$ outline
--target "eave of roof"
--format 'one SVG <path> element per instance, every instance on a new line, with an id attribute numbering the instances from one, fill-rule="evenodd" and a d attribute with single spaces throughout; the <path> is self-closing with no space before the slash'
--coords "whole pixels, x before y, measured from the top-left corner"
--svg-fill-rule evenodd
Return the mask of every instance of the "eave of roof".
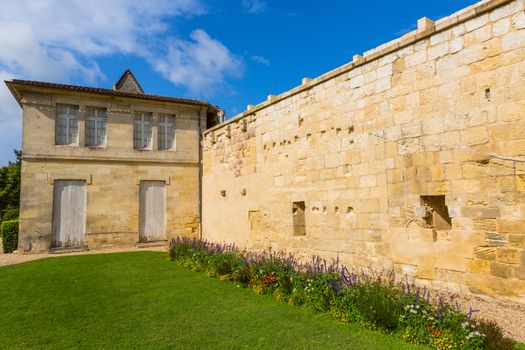
<path id="1" fill-rule="evenodd" d="M 18 86 L 24 86 L 46 88 L 66 91 L 70 91 L 110 96 L 130 98 L 156 101 L 174 103 L 186 105 L 203 106 L 214 108 L 219 108 L 205 101 L 165 96 L 117 91 L 109 89 L 89 87 L 73 85 L 24 80 L 14 79 L 10 81 L 4 81 L 21 107 L 22 105 L 22 96 L 20 95 Z"/>

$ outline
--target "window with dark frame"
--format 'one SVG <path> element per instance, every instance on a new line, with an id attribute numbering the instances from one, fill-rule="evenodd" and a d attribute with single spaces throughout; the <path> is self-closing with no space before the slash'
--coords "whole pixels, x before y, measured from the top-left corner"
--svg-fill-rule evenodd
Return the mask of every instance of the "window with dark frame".
<path id="1" fill-rule="evenodd" d="M 55 130 L 55 141 L 56 145 L 74 145 L 78 143 L 78 106 L 70 105 L 57 105 L 56 127 Z"/>
<path id="2" fill-rule="evenodd" d="M 152 113 L 138 112 L 140 113 L 135 113 L 134 130 L 134 148 L 138 150 L 146 150 L 151 149 L 152 135 Z"/>
<path id="3" fill-rule="evenodd" d="M 175 117 L 172 115 L 160 115 L 158 125 L 158 150 L 169 150 L 175 148 Z"/>
<path id="4" fill-rule="evenodd" d="M 107 115 L 105 108 L 99 108 L 87 107 L 85 130 L 86 135 L 85 140 L 86 146 L 102 146 L 106 144 Z"/>

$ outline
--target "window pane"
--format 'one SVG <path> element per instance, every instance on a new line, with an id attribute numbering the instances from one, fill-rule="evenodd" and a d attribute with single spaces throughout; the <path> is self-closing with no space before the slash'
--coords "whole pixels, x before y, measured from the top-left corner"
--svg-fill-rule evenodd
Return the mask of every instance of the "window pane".
<path id="1" fill-rule="evenodd" d="M 152 134 L 152 132 L 151 123 L 145 123 L 143 127 L 143 136 L 144 140 L 143 141 L 143 147 L 145 148 L 149 148 L 151 144 Z"/>
<path id="2" fill-rule="evenodd" d="M 67 121 L 65 118 L 57 117 L 56 138 L 56 144 L 61 145 L 67 144 L 66 143 L 66 135 Z"/>
<path id="3" fill-rule="evenodd" d="M 158 143 L 159 149 L 166 149 L 165 131 L 166 129 L 164 125 L 160 124 L 159 123 L 158 130 Z"/>
<path id="4" fill-rule="evenodd" d="M 68 114 L 73 116 L 77 116 L 78 114 L 78 106 L 68 106 L 69 113 Z"/>
<path id="5" fill-rule="evenodd" d="M 134 149 L 142 149 L 151 147 L 152 129 L 151 127 L 152 123 L 152 113 L 135 113 L 134 134 Z"/>
<path id="6" fill-rule="evenodd" d="M 70 144 L 77 143 L 78 133 L 78 120 L 75 118 L 70 118 L 69 121 L 69 132 L 68 143 Z"/>
<path id="7" fill-rule="evenodd" d="M 101 120 L 97 122 L 97 138 L 98 136 L 97 144 L 100 145 L 104 145 L 106 141 L 106 120 Z"/>
<path id="8" fill-rule="evenodd" d="M 134 148 L 136 149 L 140 149 L 141 147 L 141 140 L 140 133 L 141 127 L 140 123 L 135 122 L 134 129 Z"/>
<path id="9" fill-rule="evenodd" d="M 86 122 L 86 145 L 91 146 L 95 145 L 95 121 L 91 119 L 87 119 Z"/>

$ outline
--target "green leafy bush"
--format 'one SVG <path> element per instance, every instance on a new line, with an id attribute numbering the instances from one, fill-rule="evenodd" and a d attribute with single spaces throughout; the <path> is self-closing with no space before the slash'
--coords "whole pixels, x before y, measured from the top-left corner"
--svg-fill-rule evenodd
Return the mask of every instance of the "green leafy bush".
<path id="1" fill-rule="evenodd" d="M 3 249 L 4 253 L 10 253 L 17 249 L 18 244 L 18 240 L 19 220 L 11 220 L 2 222 L 0 229 L 2 236 L 3 245 Z"/>
<path id="2" fill-rule="evenodd" d="M 400 336 L 406 342 L 425 345 L 435 349 L 479 350 L 486 349 L 513 349 L 516 343 L 504 337 L 500 329 L 493 323 L 471 321 L 472 308 L 468 314 L 460 311 L 459 306 L 446 303 L 441 299 L 437 302 L 432 302 L 428 291 L 407 283 L 396 282 L 395 276 L 391 273 L 375 273 L 363 270 L 357 271 L 348 269 L 336 260 L 329 263 L 316 256 L 310 262 L 299 262 L 292 254 L 276 253 L 270 250 L 258 253 L 241 252 L 233 245 L 223 245 L 195 239 L 178 238 L 172 241 L 169 254 L 172 260 L 195 271 L 202 271 L 209 275 L 224 280 L 235 282 L 238 286 L 249 287 L 259 294 L 271 294 L 275 299 L 295 305 L 307 305 L 316 310 L 328 313 L 339 320 L 358 324 L 368 328 L 377 329 Z"/>
<path id="3" fill-rule="evenodd" d="M 2 216 L 3 221 L 7 221 L 14 220 L 18 219 L 19 215 L 19 210 L 18 208 L 14 208 L 12 209 L 6 209 L 8 210 L 4 211 L 3 218 Z"/>
<path id="4" fill-rule="evenodd" d="M 505 337 L 501 328 L 495 322 L 487 320 L 481 321 L 479 326 L 480 330 L 485 336 L 485 342 L 487 350 L 509 350 L 518 349 L 516 342 L 513 340 Z"/>

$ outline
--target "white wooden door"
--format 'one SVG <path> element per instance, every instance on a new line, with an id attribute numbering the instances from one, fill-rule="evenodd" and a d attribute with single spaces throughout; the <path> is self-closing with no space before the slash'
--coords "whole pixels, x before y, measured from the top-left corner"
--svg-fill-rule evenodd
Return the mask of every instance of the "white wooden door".
<path id="1" fill-rule="evenodd" d="M 141 181 L 140 186 L 140 242 L 157 241 L 166 239 L 165 228 L 165 181 Z"/>
<path id="2" fill-rule="evenodd" d="M 85 214 L 86 202 L 86 194 L 85 181 L 77 180 L 57 180 L 54 184 L 53 219 L 53 247 L 82 247 L 84 243 L 86 220 Z"/>

